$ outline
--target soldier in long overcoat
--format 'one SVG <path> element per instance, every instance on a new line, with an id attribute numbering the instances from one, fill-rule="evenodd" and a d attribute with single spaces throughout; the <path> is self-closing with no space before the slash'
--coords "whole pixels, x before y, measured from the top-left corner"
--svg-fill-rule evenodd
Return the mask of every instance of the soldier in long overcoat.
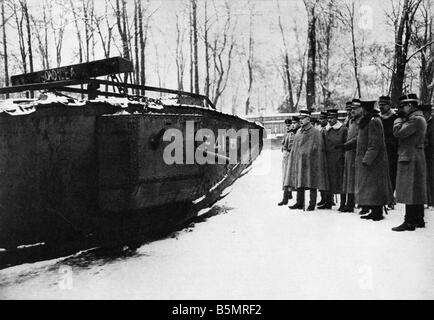
<path id="1" fill-rule="evenodd" d="M 396 202 L 405 204 L 405 218 L 403 224 L 391 229 L 394 231 L 403 231 L 407 230 L 412 231 L 417 227 L 424 227 L 424 205 L 426 202 L 426 163 L 424 149 L 424 143 L 427 126 L 427 124 L 422 112 L 417 108 L 418 104 L 417 94 L 408 94 L 399 98 L 400 102 L 398 116 L 394 123 L 393 134 L 399 139 L 397 177 L 396 194 Z"/>
<path id="2" fill-rule="evenodd" d="M 343 191 L 347 196 L 347 201 L 345 206 L 342 212 L 353 212 L 355 205 L 355 164 L 356 152 L 358 129 L 358 123 L 357 125 L 356 120 L 353 115 L 349 120 L 348 128 L 348 132 L 346 141 L 343 147 L 345 151 L 344 173 L 343 176 Z"/>
<path id="3" fill-rule="evenodd" d="M 352 118 L 352 101 L 348 101 L 347 103 L 346 101 L 346 109 L 347 115 L 343 123 L 346 128 L 349 129 L 350 121 Z"/>
<path id="4" fill-rule="evenodd" d="M 392 187 L 392 191 L 394 192 L 396 188 L 396 178 L 397 164 L 398 152 L 397 154 L 398 146 L 398 140 L 394 137 L 393 132 L 393 124 L 397 117 L 396 113 L 391 108 L 391 100 L 389 96 L 380 96 L 378 102 L 381 113 L 380 116 L 382 121 L 384 133 L 389 166 L 389 176 L 391 181 Z M 394 209 L 394 203 L 389 204 L 389 209 Z"/>
<path id="5" fill-rule="evenodd" d="M 425 118 L 427 122 L 427 129 L 425 137 L 425 153 L 427 173 L 426 177 L 427 179 L 427 202 L 428 206 L 434 206 L 434 126 L 432 118 L 432 105 L 423 105 L 418 108 L 423 111 Z"/>
<path id="6" fill-rule="evenodd" d="M 298 117 L 294 117 L 291 119 L 286 119 L 285 122 L 287 132 L 284 136 L 282 143 L 282 171 L 283 197 L 282 201 L 277 204 L 280 206 L 288 204 L 288 200 L 293 198 L 292 197 L 291 187 L 288 184 L 288 171 L 287 169 L 289 165 L 290 161 L 290 151 L 291 151 L 295 134 L 299 128 L 299 121 Z"/>
<path id="7" fill-rule="evenodd" d="M 329 184 L 329 188 L 326 193 L 326 200 L 324 204 L 318 207 L 318 209 L 332 209 L 333 194 L 340 194 L 341 196 L 339 211 L 342 211 L 345 205 L 346 200 L 346 196 L 343 192 L 344 155 L 344 150 L 336 148 L 338 145 L 342 145 L 346 142 L 347 134 L 347 128 L 342 123 L 338 121 L 338 110 L 328 110 L 327 113 L 328 125 L 324 133 L 325 141 L 325 147 L 327 163 L 327 172 Z"/>
<path id="8" fill-rule="evenodd" d="M 363 219 L 370 219 L 378 221 L 383 219 L 383 206 L 390 203 L 393 199 L 393 196 L 389 174 L 388 163 L 382 123 L 379 117 L 379 110 L 375 108 L 375 101 L 362 101 L 361 104 L 363 115 L 359 123 L 359 128 L 357 140 L 355 167 L 356 176 L 355 194 L 356 202 L 363 207 L 368 207 L 372 210 L 370 214 L 360 217 Z"/>
<path id="9" fill-rule="evenodd" d="M 328 126 L 327 116 L 327 112 L 325 111 L 321 111 L 319 117 L 319 126 L 317 127 L 318 129 L 323 135 L 325 135 L 326 130 L 327 124 Z M 317 203 L 318 206 L 321 206 L 325 204 L 326 200 L 326 191 L 322 191 L 321 189 L 320 194 L 320 202 Z M 324 140 L 325 138 L 325 136 L 324 136 Z"/>
<path id="10" fill-rule="evenodd" d="M 300 119 L 301 127 L 295 136 L 293 147 L 290 154 L 291 163 L 289 167 L 289 185 L 297 189 L 297 202 L 289 208 L 294 209 L 304 209 L 304 197 L 306 189 L 310 190 L 310 199 L 307 211 L 314 211 L 317 197 L 317 190 L 327 190 L 327 178 L 325 173 L 326 161 L 323 136 L 320 131 L 314 128 L 310 122 L 310 112 L 306 110 L 301 110 L 299 115 Z"/>

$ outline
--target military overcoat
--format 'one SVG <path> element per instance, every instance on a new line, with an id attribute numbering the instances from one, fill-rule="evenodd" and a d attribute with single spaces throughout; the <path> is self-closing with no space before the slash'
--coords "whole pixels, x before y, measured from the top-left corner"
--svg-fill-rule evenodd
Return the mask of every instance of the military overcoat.
<path id="1" fill-rule="evenodd" d="M 327 190 L 328 186 L 327 176 L 325 170 L 327 164 L 326 160 L 324 142 L 323 136 L 320 131 L 315 128 L 309 123 L 305 126 L 300 128 L 294 137 L 294 141 L 290 155 L 290 164 L 287 170 L 289 171 L 287 184 L 294 188 L 312 188 L 322 190 Z"/>
<path id="2" fill-rule="evenodd" d="M 422 111 L 418 110 L 413 112 L 405 118 L 397 118 L 394 123 L 393 132 L 395 137 L 398 138 L 398 159 L 396 189 L 396 202 L 413 205 L 418 204 L 424 204 L 427 202 L 426 187 L 426 162 L 424 148 L 424 144 L 427 127 L 427 123 L 423 115 Z"/>
<path id="3" fill-rule="evenodd" d="M 375 115 L 371 115 L 363 118 L 359 125 L 357 140 L 355 167 L 355 176 L 356 180 L 355 191 L 355 195 L 356 203 L 363 206 L 377 206 L 389 204 L 393 202 L 393 194 L 389 174 L 388 163 L 382 123 L 379 117 Z"/>

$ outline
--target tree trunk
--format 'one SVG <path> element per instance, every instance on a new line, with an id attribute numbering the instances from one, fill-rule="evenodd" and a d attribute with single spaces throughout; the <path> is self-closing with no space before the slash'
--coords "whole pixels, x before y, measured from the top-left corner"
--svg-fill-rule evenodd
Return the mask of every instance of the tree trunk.
<path id="1" fill-rule="evenodd" d="M 194 66 L 193 53 L 193 31 L 192 24 L 193 26 L 192 9 L 192 1 L 190 0 L 189 7 L 189 35 L 190 55 L 190 92 L 193 92 L 194 74 L 193 70 Z"/>
<path id="2" fill-rule="evenodd" d="M 251 11 L 250 13 L 249 34 L 249 47 L 247 64 L 248 70 L 248 91 L 246 100 L 245 105 L 245 113 L 247 116 L 250 112 L 250 102 L 252 94 L 253 84 L 254 79 L 253 78 L 253 70 L 254 56 L 253 35 L 253 15 Z"/>
<path id="3" fill-rule="evenodd" d="M 198 41 L 197 20 L 197 4 L 196 0 L 192 0 L 192 7 L 193 37 L 194 62 L 194 92 L 199 95 L 199 86 L 198 57 Z"/>
<path id="4" fill-rule="evenodd" d="M 146 39 L 147 35 L 144 35 L 143 24 L 143 11 L 141 4 L 141 0 L 138 0 L 138 7 L 139 31 L 140 53 L 140 83 L 143 87 L 146 83 L 145 72 L 145 57 Z M 140 94 L 145 95 L 145 91 L 143 88 Z M 145 26 L 147 29 L 147 24 Z M 147 33 L 147 30 L 144 32 Z"/>
<path id="5" fill-rule="evenodd" d="M 205 88 L 204 92 L 205 96 L 209 97 L 210 87 L 210 78 L 209 71 L 210 67 L 209 58 L 209 53 L 208 32 L 208 15 L 207 8 L 208 2 L 209 1 L 205 0 L 204 7 L 205 11 L 204 30 L 204 36 L 205 56 L 205 70 L 206 74 L 205 81 Z"/>
<path id="6" fill-rule="evenodd" d="M 32 40 L 31 30 L 30 21 L 28 10 L 27 1 L 23 0 L 22 5 L 23 13 L 25 16 L 26 23 L 27 39 L 28 52 L 29 60 L 29 66 L 30 70 L 28 71 L 32 72 L 34 71 L 33 62 Z M 33 98 L 34 96 L 34 92 L 30 90 L 30 97 Z"/>
<path id="7" fill-rule="evenodd" d="M 394 68 L 391 81 L 391 89 L 390 87 L 392 104 L 397 105 L 399 101 L 399 98 L 403 93 L 405 78 L 405 73 L 407 62 L 407 57 L 409 44 L 412 32 L 412 27 L 415 14 L 420 4 L 421 0 L 404 0 L 399 23 L 395 31 L 395 45 Z"/>
<path id="8" fill-rule="evenodd" d="M 89 62 L 89 35 L 88 16 L 88 9 L 86 4 L 86 0 L 82 0 L 83 18 L 85 29 L 85 45 L 86 53 L 85 51 L 86 62 Z"/>
<path id="9" fill-rule="evenodd" d="M 9 78 L 8 59 L 7 36 L 6 33 L 6 25 L 5 12 L 4 1 L 2 1 L 1 6 L 2 14 L 3 34 L 3 45 L 4 65 L 4 72 L 5 86 L 9 86 Z M 6 93 L 6 97 L 8 100 L 9 96 L 9 93 Z"/>
<path id="10" fill-rule="evenodd" d="M 316 16 L 315 9 L 316 1 L 308 0 L 304 0 L 307 12 L 308 20 L 308 56 L 307 69 L 306 76 L 307 74 L 306 90 L 306 105 L 308 110 L 312 110 L 312 108 L 315 104 L 316 96 L 316 86 L 315 82 L 316 78 L 316 21 L 317 17 Z"/>
<path id="11" fill-rule="evenodd" d="M 352 47 L 353 51 L 354 67 L 354 72 L 356 83 L 357 88 L 358 96 L 360 99 L 362 97 L 361 92 L 360 82 L 359 78 L 358 69 L 358 63 L 356 47 L 355 39 L 354 26 L 354 11 L 351 13 L 353 14 L 351 22 L 351 31 Z M 353 3 L 353 11 L 354 9 L 354 1 Z"/>
<path id="12" fill-rule="evenodd" d="M 135 60 L 134 81 L 135 84 L 139 84 L 139 78 L 140 73 L 139 66 L 139 42 L 138 37 L 139 39 L 138 22 L 138 1 L 136 0 L 134 2 L 134 40 Z M 137 89 L 136 92 L 137 96 L 139 93 L 139 89 Z"/>
<path id="13" fill-rule="evenodd" d="M 284 64 L 283 62 L 284 75 L 285 91 L 286 91 L 284 104 L 284 108 L 279 110 L 282 112 L 295 112 L 294 106 L 294 102 L 292 88 L 292 84 L 290 71 L 289 62 L 288 48 L 281 19 L 280 12 L 280 6 L 278 1 L 277 6 L 279 12 L 278 21 L 279 27 L 281 34 L 283 42 L 284 48 Z"/>
<path id="14" fill-rule="evenodd" d="M 83 61 L 83 51 L 82 38 L 79 25 L 78 22 L 78 15 L 75 9 L 75 7 L 73 1 L 74 0 L 70 0 L 70 4 L 74 19 L 75 26 L 77 39 L 78 43 L 79 53 L 79 63 L 82 63 Z M 84 99 L 84 95 L 82 92 L 81 97 L 81 99 Z M 83 90 L 83 84 L 81 84 L 80 87 L 81 90 Z M 48 47 L 46 47 L 47 49 L 48 51 Z"/>

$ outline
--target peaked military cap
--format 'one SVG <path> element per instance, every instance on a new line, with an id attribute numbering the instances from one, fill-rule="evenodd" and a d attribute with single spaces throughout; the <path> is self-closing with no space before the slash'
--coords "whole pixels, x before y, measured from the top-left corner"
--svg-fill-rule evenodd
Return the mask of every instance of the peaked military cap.
<path id="1" fill-rule="evenodd" d="M 336 109 L 331 109 L 327 110 L 327 116 L 330 117 L 337 117 L 338 115 L 338 110 Z"/>
<path id="2" fill-rule="evenodd" d="M 380 96 L 378 102 L 380 105 L 387 104 L 385 105 L 390 105 L 391 101 L 391 98 L 388 96 Z"/>
<path id="3" fill-rule="evenodd" d="M 349 101 L 347 102 L 346 103 L 346 109 L 350 109 L 352 107 L 352 103 L 353 102 Z"/>
<path id="4" fill-rule="evenodd" d="M 377 106 L 377 101 L 361 101 L 361 107 L 365 110 L 367 111 L 380 112 L 380 111 Z"/>
<path id="5" fill-rule="evenodd" d="M 352 108 L 357 108 L 361 106 L 361 101 L 358 99 L 353 99 L 352 102 Z"/>
<path id="6" fill-rule="evenodd" d="M 299 117 L 311 117 L 311 112 L 307 110 L 300 110 L 299 113 Z"/>
<path id="7" fill-rule="evenodd" d="M 321 111 L 320 114 L 320 116 L 318 117 L 322 118 L 326 118 L 327 116 L 327 112 L 325 111 Z"/>
<path id="8" fill-rule="evenodd" d="M 405 103 L 410 102 L 418 103 L 419 102 L 418 98 L 416 94 L 408 94 L 406 95 L 402 95 L 399 99 L 399 103 L 401 104 Z"/>

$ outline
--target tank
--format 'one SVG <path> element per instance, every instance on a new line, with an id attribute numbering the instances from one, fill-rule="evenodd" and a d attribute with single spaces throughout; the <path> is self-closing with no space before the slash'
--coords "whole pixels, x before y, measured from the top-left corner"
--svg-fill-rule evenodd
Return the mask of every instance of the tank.
<path id="1" fill-rule="evenodd" d="M 208 207 L 220 197 L 224 189 L 236 180 L 251 164 L 262 150 L 263 126 L 236 116 L 216 111 L 207 97 L 179 91 L 98 79 L 101 75 L 132 72 L 132 63 L 118 57 L 11 77 L 13 86 L 0 89 L 2 94 L 29 91 L 44 91 L 37 99 L 8 99 L 1 102 L 0 123 L 0 206 L 0 268 L 22 262 L 30 251 L 38 253 L 33 255 L 37 260 L 96 246 L 142 243 L 182 227 L 198 214 L 201 209 Z M 170 99 L 149 98 L 141 93 L 153 91 L 175 95 Z M 84 99 L 72 98 L 63 92 L 85 95 Z M 98 90 L 109 86 L 119 92 Z"/>

